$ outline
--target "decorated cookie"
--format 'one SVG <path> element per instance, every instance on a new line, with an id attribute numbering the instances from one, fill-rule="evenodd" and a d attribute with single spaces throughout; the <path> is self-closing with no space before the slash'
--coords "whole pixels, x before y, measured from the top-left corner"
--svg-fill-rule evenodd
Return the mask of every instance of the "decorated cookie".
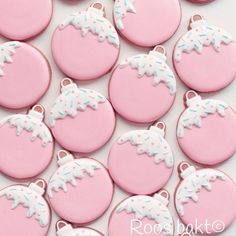
<path id="1" fill-rule="evenodd" d="M 32 46 L 28 44 L 15 41 L 7 42 L 0 45 L 0 105 L 9 108 L 14 109 L 18 109 L 28 107 L 34 104 L 44 95 L 48 88 L 50 83 L 51 77 L 51 72 L 50 67 L 47 60 L 41 52 Z M 0 1 L 1 6 L 1 0 Z"/>
<path id="2" fill-rule="evenodd" d="M 176 84 L 175 75 L 167 64 L 166 59 L 166 51 L 164 47 L 160 46 L 156 46 L 148 55 L 144 54 L 133 56 L 121 62 L 114 71 L 111 78 L 109 88 L 109 95 L 113 106 L 118 113 L 123 117 L 131 121 L 141 123 L 151 123 L 163 116 L 170 108 L 174 102 L 176 91 Z"/>
<path id="3" fill-rule="evenodd" d="M 29 0 L 0 0 L 0 35 L 10 39 L 17 40 L 24 40 L 29 39 L 37 35 L 43 31 L 48 25 L 51 19 L 53 10 L 53 5 L 52 0 L 33 0 L 35 1 Z"/>
<path id="4" fill-rule="evenodd" d="M 96 160 L 89 158 L 74 159 L 72 155 L 66 151 L 60 150 L 58 153 L 58 165 L 60 166 L 53 175 L 50 180 L 48 186 L 48 194 L 51 205 L 57 214 L 62 218 L 70 222 L 80 224 L 84 224 L 95 220 L 103 214 L 109 206 L 112 200 L 113 194 L 113 183 L 105 167 Z"/>
<path id="5" fill-rule="evenodd" d="M 235 204 L 236 194 L 236 185 L 226 174 L 214 169 L 200 169 L 196 170 L 195 167 L 191 166 L 188 163 L 184 162 L 179 165 L 180 175 L 182 179 L 175 192 L 175 203 L 178 215 L 185 225 L 192 225 L 194 229 L 198 229 L 199 234 L 207 235 L 222 232 L 232 224 L 236 217 L 236 208 Z M 208 226 L 205 225 L 207 221 Z"/>
<path id="6" fill-rule="evenodd" d="M 153 196 L 154 197 L 143 195 L 138 195 L 130 197 L 120 203 L 114 210 L 111 215 L 109 223 L 109 236 L 139 236 L 137 235 L 152 236 L 158 235 L 161 236 L 174 236 L 174 229 L 173 220 L 171 215 L 167 207 L 169 200 L 169 194 L 166 190 L 161 190 L 161 191 Z"/>
<path id="7" fill-rule="evenodd" d="M 180 116 L 177 127 L 177 138 L 181 148 L 186 155 L 196 162 L 207 165 L 213 165 L 218 164 L 230 158 L 236 151 L 236 114 L 234 110 L 225 103 L 221 101 L 212 99 L 202 99 L 195 91 L 188 91 L 185 96 L 186 104 L 186 109 Z"/>
<path id="8" fill-rule="evenodd" d="M 109 72 L 115 63 L 119 55 L 119 51 L 120 43 L 118 35 L 112 24 L 104 17 L 105 13 L 104 7 L 102 3 L 96 2 L 85 11 L 75 13 L 67 17 L 57 28 L 52 39 L 52 51 L 54 59 L 59 68 L 69 77 L 80 80 L 89 80 L 98 78 Z"/>
<path id="9" fill-rule="evenodd" d="M 28 114 L 17 114 L 9 116 L 5 118 L 0 121 L 0 172 L 1 172 L 13 178 L 20 179 L 25 179 L 30 178 L 36 176 L 46 169 L 49 164 L 51 160 L 54 148 L 54 142 L 51 134 L 47 126 L 43 123 L 44 113 L 44 108 L 39 105 L 35 105 L 29 112 Z"/>
<path id="10" fill-rule="evenodd" d="M 123 37 L 135 44 L 144 47 L 151 47 L 166 41 L 174 34 L 178 27 L 180 23 L 181 19 L 181 10 L 179 0 L 168 0 L 170 1 L 162 0 L 120 0 L 115 0 L 114 11 L 114 20 L 117 28 Z"/>
<path id="11" fill-rule="evenodd" d="M 201 92 L 211 92 L 221 90 L 230 84 L 236 76 L 236 43 L 231 35 L 225 30 L 207 23 L 201 15 L 194 15 L 190 21 L 189 31 L 178 41 L 174 50 L 173 59 L 175 68 L 180 78 L 188 87 Z"/>
<path id="12" fill-rule="evenodd" d="M 157 122 L 155 125 L 151 126 L 149 130 L 137 130 L 128 132 L 123 135 L 115 142 L 110 151 L 108 163 L 110 173 L 113 179 L 121 188 L 130 193 L 137 194 L 150 194 L 158 191 L 167 183 L 172 173 L 174 165 L 173 155 L 170 146 L 164 138 L 165 134 L 165 124 L 162 122 Z"/>
<path id="13" fill-rule="evenodd" d="M 58 236 L 104 236 L 99 232 L 90 228 L 81 227 L 79 228 L 73 228 L 72 225 L 62 220 L 59 220 L 56 225 L 57 235 Z"/>
<path id="14" fill-rule="evenodd" d="M 43 197 L 46 186 L 46 184 L 43 180 L 39 179 L 34 182 L 29 184 L 28 186 L 24 185 L 15 185 L 7 187 L 0 191 L 0 216 L 1 220 L 0 235 L 11 236 L 21 235 L 22 236 L 27 236 L 31 235 L 38 236 L 46 236 L 50 226 L 51 218 L 51 212 L 49 206 L 47 202 Z"/>
<path id="15" fill-rule="evenodd" d="M 102 95 L 96 91 L 79 87 L 69 79 L 64 79 L 61 83 L 61 93 L 54 103 L 51 109 L 49 120 L 53 134 L 59 144 L 70 151 L 82 153 L 90 153 L 100 148 L 109 140 L 113 133 L 116 121 L 114 112 L 112 107 L 108 100 Z"/>

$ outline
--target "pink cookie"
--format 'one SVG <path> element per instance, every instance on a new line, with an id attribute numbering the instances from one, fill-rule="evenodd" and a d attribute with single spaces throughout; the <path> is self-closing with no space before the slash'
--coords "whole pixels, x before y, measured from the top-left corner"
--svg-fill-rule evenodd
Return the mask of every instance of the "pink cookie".
<path id="1" fill-rule="evenodd" d="M 51 205 L 57 214 L 62 218 L 70 222 L 81 224 L 88 223 L 97 219 L 106 211 L 112 201 L 113 193 L 113 183 L 105 167 L 97 161 L 93 159 L 87 158 L 74 159 L 72 155 L 62 149 L 58 153 L 58 165 L 60 166 L 51 178 L 48 187 L 48 194 Z"/>
<path id="2" fill-rule="evenodd" d="M 9 0 L 0 0 L 0 34 L 5 37 L 10 39 L 19 40 L 25 40 L 33 37 L 37 35 L 43 31 L 48 25 L 51 19 L 53 10 L 53 5 L 52 0 Z"/>
<path id="3" fill-rule="evenodd" d="M 236 195 L 236 185 L 226 174 L 214 169 L 199 169 L 197 170 L 192 166 L 185 162 L 180 164 L 179 169 L 181 178 L 183 179 L 177 187 L 175 194 L 175 203 L 178 215 L 185 225 L 192 225 L 194 230 L 198 229 L 198 233 L 205 235 L 219 233 L 223 232 L 226 229 L 232 224 L 236 217 L 236 207 L 235 203 Z"/>
<path id="4" fill-rule="evenodd" d="M 40 51 L 28 44 L 15 41 L 7 42 L 0 45 L 0 105 L 8 108 L 15 109 L 19 109 L 23 108 L 28 107 L 34 104 L 44 95 L 48 88 L 50 83 L 51 77 L 51 72 L 50 67 L 46 58 Z"/>
<path id="5" fill-rule="evenodd" d="M 151 126 L 149 130 L 137 130 L 126 133 L 120 137 L 112 147 L 109 156 L 108 165 L 110 174 L 113 179 L 121 188 L 130 193 L 137 194 L 151 194 L 161 189 L 168 181 L 173 171 L 174 164 L 173 155 L 170 146 L 164 138 L 165 134 L 165 125 L 163 122 L 159 122 L 152 126 Z"/>
<path id="6" fill-rule="evenodd" d="M 187 0 L 194 3 L 198 3 L 201 4 L 213 2 L 215 0 Z"/>
<path id="7" fill-rule="evenodd" d="M 0 191 L 0 217 L 1 221 L 0 234 L 2 236 L 31 236 L 29 235 L 38 236 L 46 236 L 50 226 L 51 218 L 51 211 L 47 202 L 43 197 L 46 186 L 46 182 L 40 179 L 34 182 L 29 184 L 28 186 L 24 185 L 15 185 L 7 187 Z"/>
<path id="8" fill-rule="evenodd" d="M 147 0 L 115 0 L 114 11 L 114 20 L 117 28 L 123 37 L 135 44 L 144 47 L 152 47 L 156 45 L 164 42 L 168 40 L 176 31 L 180 23 L 181 19 L 181 9 L 180 5 L 179 0 Z"/>
<path id="9" fill-rule="evenodd" d="M 155 235 L 164 236 L 174 236 L 174 229 L 173 220 L 171 215 L 167 207 L 169 200 L 169 192 L 163 190 L 153 196 L 139 195 L 130 197 L 123 201 L 115 208 L 110 217 L 109 226 L 109 236 L 137 236 L 141 235 L 148 236 L 157 236 Z"/>
<path id="10" fill-rule="evenodd" d="M 236 151 L 236 112 L 224 102 L 212 99 L 206 99 L 202 100 L 200 96 L 195 91 L 188 91 L 185 96 L 187 109 L 181 114 L 178 122 L 177 131 L 177 138 L 180 146 L 184 153 L 196 162 L 207 165 L 213 165 L 218 164 L 230 158 Z"/>
<path id="11" fill-rule="evenodd" d="M 173 61 L 175 68 L 180 78 L 188 87 L 201 92 L 211 92 L 221 90 L 230 84 L 236 76 L 236 43 L 228 32 L 220 28 L 208 24 L 201 15 L 194 15 L 190 21 L 190 30 L 178 41 L 174 50 Z"/>
<path id="12" fill-rule="evenodd" d="M 176 82 L 174 74 L 166 62 L 166 52 L 164 47 L 160 46 L 156 46 L 148 55 L 144 54 L 134 56 L 122 61 L 118 67 L 114 71 L 111 78 L 109 88 L 109 95 L 113 106 L 118 113 L 123 117 L 131 121 L 141 123 L 150 123 L 156 121 L 166 113 L 167 113 L 175 100 L 176 88 Z"/>
<path id="13" fill-rule="evenodd" d="M 44 113 L 44 108 L 39 105 L 35 105 L 29 112 L 28 114 L 17 114 L 9 116 L 5 118 L 0 121 L 0 171 L 5 174 L 13 178 L 20 179 L 24 179 L 31 178 L 39 174 L 44 171 L 49 164 L 51 160 L 53 154 L 54 146 L 54 142 L 51 134 L 47 126 L 43 123 Z"/>
<path id="14" fill-rule="evenodd" d="M 119 53 L 120 43 L 118 35 L 113 25 L 104 17 L 105 13 L 104 7 L 102 3 L 95 2 L 85 11 L 75 13 L 66 18 L 64 22 L 58 27 L 54 33 L 52 40 L 52 51 L 54 59 L 59 68 L 69 77 L 80 80 L 85 80 L 96 79 L 110 71 L 110 70 L 118 59 Z"/>
<path id="15" fill-rule="evenodd" d="M 82 153 L 91 153 L 102 147 L 108 141 L 112 135 L 114 130 L 116 121 L 114 112 L 112 107 L 108 100 L 101 94 L 93 90 L 82 88 L 78 88 L 76 84 L 69 79 L 64 79 L 61 83 L 61 93 L 54 103 L 51 110 L 49 120 L 53 134 L 59 144 L 70 151 Z"/>
<path id="16" fill-rule="evenodd" d="M 73 228 L 71 224 L 69 224 L 66 222 L 62 220 L 59 220 L 56 225 L 57 235 L 58 236 L 104 236 L 99 232 L 90 228 L 84 227 L 77 228 Z"/>

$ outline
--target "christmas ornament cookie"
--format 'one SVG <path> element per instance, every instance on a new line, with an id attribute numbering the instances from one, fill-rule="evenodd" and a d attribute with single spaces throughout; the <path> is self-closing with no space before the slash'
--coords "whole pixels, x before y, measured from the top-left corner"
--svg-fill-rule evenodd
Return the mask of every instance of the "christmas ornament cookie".
<path id="1" fill-rule="evenodd" d="M 15 109 L 19 109 L 23 108 L 28 107 L 34 104 L 44 95 L 48 88 L 50 83 L 51 77 L 51 73 L 50 66 L 47 60 L 43 54 L 38 50 L 34 47 L 28 44 L 20 42 L 14 41 L 10 41 L 12 42 L 7 42 L 0 45 L 0 105 L 8 108 Z"/>
<path id="2" fill-rule="evenodd" d="M 108 72 L 113 66 L 118 58 L 119 54 L 120 43 L 118 35 L 114 27 L 105 17 L 105 9 L 103 4 L 95 1 L 87 10 L 75 13 L 67 17 L 57 28 L 54 33 L 52 40 L 52 51 L 54 59 L 59 68 L 69 77 L 80 80 L 87 80 L 99 78 Z"/>
<path id="3" fill-rule="evenodd" d="M 137 194 L 151 194 L 161 189 L 167 182 L 171 176 L 174 166 L 173 154 L 169 145 L 164 138 L 165 134 L 165 124 L 162 122 L 157 122 L 155 125 L 151 126 L 149 130 L 137 130 L 128 132 L 123 135 L 115 142 L 110 151 L 108 162 L 109 171 L 113 179 L 121 188 L 130 193 Z"/>
<path id="4" fill-rule="evenodd" d="M 100 148 L 109 140 L 113 133 L 116 121 L 114 112 L 112 107 L 108 100 L 101 94 L 93 90 L 82 88 L 78 88 L 76 84 L 69 79 L 64 79 L 61 83 L 61 93 L 54 103 L 51 110 L 49 120 L 53 134 L 59 144 L 70 151 L 82 153 L 90 153 Z"/>
<path id="5" fill-rule="evenodd" d="M 214 169 L 200 169 L 196 170 L 195 167 L 191 166 L 188 163 L 184 162 L 179 165 L 180 175 L 182 179 L 175 192 L 175 203 L 178 215 L 185 225 L 192 225 L 194 229 L 198 229 L 198 233 L 203 235 L 210 234 L 221 233 L 232 224 L 236 217 L 236 208 L 235 204 L 236 194 L 236 185 L 226 174 Z M 208 225 L 206 227 L 206 221 Z"/>
<path id="6" fill-rule="evenodd" d="M 146 235 L 153 236 L 157 235 L 162 236 L 174 236 L 174 226 L 172 217 L 167 207 L 169 200 L 169 194 L 166 190 L 162 190 L 153 196 L 139 195 L 133 196 L 128 198 L 122 202 L 115 208 L 110 217 L 109 226 L 109 236 L 136 236 L 141 235 L 148 236 Z"/>
<path id="7" fill-rule="evenodd" d="M 37 35 L 43 31 L 47 27 L 50 22 L 52 15 L 53 9 L 53 5 L 52 0 L 33 0 L 35 1 L 29 0 L 0 0 L 0 34 L 5 37 L 10 39 L 17 40 L 24 40 L 29 39 Z"/>
<path id="8" fill-rule="evenodd" d="M 56 225 L 57 235 L 58 236 L 104 236 L 99 232 L 90 228 L 81 227 L 79 228 L 73 228 L 71 224 L 69 224 L 66 222 L 62 220 L 59 220 Z"/>
<path id="9" fill-rule="evenodd" d="M 181 19 L 181 9 L 180 5 L 179 0 L 168 0 L 170 1 L 162 0 L 148 0 L 150 1 L 142 0 L 115 0 L 114 11 L 114 19 L 116 27 L 119 31 L 121 35 L 131 42 L 137 45 L 144 47 L 151 47 L 166 41 L 174 34 L 178 27 L 180 23 Z"/>
<path id="10" fill-rule="evenodd" d="M 194 15 L 190 21 L 189 31 L 178 41 L 174 50 L 173 60 L 176 71 L 181 79 L 188 87 L 201 92 L 211 92 L 221 90 L 230 84 L 236 76 L 236 69 L 235 65 L 236 61 L 236 43 L 231 35 L 225 30 L 207 23 L 201 15 Z"/>
<path id="11" fill-rule="evenodd" d="M 109 95 L 113 106 L 118 113 L 123 117 L 131 121 L 141 123 L 151 123 L 163 116 L 170 108 L 174 102 L 176 91 L 176 83 L 175 76 L 171 69 L 167 64 L 166 51 L 164 47 L 160 46 L 156 46 L 148 55 L 144 54 L 133 56 L 121 62 L 114 71 L 111 78 L 109 88 Z"/>
<path id="12" fill-rule="evenodd" d="M 47 126 L 43 123 L 44 113 L 44 109 L 41 105 L 36 105 L 26 114 L 17 114 L 9 116 L 5 118 L 0 121 L 0 172 L 1 172 L 13 178 L 20 179 L 25 179 L 30 178 L 36 176 L 46 169 L 50 162 L 53 154 L 54 146 L 54 142 L 51 134 Z"/>
<path id="13" fill-rule="evenodd" d="M 28 186 L 24 185 L 16 185 L 10 186 L 0 190 L 0 216 L 1 220 L 0 235 L 14 236 L 19 235 L 26 236 L 30 235 L 39 236 L 46 236 L 50 226 L 51 218 L 51 212 L 49 206 L 47 202 L 43 197 L 46 186 L 46 184 L 43 180 L 39 179 L 34 182 L 29 184 Z"/>
<path id="14" fill-rule="evenodd" d="M 57 214 L 62 218 L 70 222 L 81 224 L 88 223 L 97 219 L 106 211 L 112 201 L 113 193 L 113 183 L 105 167 L 96 160 L 89 158 L 74 159 L 72 155 L 66 151 L 60 150 L 58 153 L 58 165 L 60 166 L 52 176 L 48 185 L 48 194 L 51 205 Z"/>
<path id="15" fill-rule="evenodd" d="M 207 165 L 213 165 L 218 164 L 230 158 L 236 151 L 236 114 L 234 110 L 225 103 L 221 101 L 212 99 L 202 99 L 195 91 L 188 91 L 185 96 L 186 104 L 187 107 L 180 117 L 177 126 L 177 138 L 181 148 L 186 155 L 196 162 Z"/>

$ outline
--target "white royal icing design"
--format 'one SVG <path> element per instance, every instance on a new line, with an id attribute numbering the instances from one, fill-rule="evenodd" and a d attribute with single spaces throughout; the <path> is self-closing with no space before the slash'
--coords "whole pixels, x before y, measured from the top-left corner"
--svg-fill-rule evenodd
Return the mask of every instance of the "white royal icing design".
<path id="1" fill-rule="evenodd" d="M 208 191 L 212 191 L 212 187 L 211 183 L 215 182 L 217 180 L 225 181 L 226 177 L 223 173 L 216 170 L 210 169 L 202 169 L 197 171 L 196 171 L 185 177 L 186 178 L 182 181 L 177 190 L 175 199 L 176 203 L 176 207 L 179 214 L 182 216 L 184 215 L 184 205 L 192 201 L 196 203 L 198 200 L 198 196 L 197 194 L 201 191 L 202 187 Z"/>
<path id="2" fill-rule="evenodd" d="M 160 227 L 160 228 L 164 234 L 169 236 L 173 236 L 174 234 L 173 220 L 169 211 L 167 207 L 161 202 L 154 198 L 149 196 L 140 195 L 138 196 L 134 196 L 129 198 L 123 202 L 119 205 L 116 211 L 118 214 L 122 212 L 125 212 L 129 214 L 133 213 L 134 214 L 136 219 L 141 220 L 145 218 L 145 217 L 156 222 Z"/>
<path id="3" fill-rule="evenodd" d="M 72 84 L 65 87 L 61 94 L 56 100 L 53 105 L 50 113 L 49 120 L 51 126 L 54 126 L 57 119 L 63 119 L 67 116 L 76 117 L 79 109 L 79 111 L 85 111 L 88 107 L 93 109 L 96 110 L 98 109 L 98 105 L 99 103 L 103 103 L 107 100 L 104 96 L 97 92 L 93 90 L 82 88 L 77 88 L 76 84 Z"/>
<path id="4" fill-rule="evenodd" d="M 51 199 L 53 196 L 53 191 L 57 193 L 60 189 L 66 192 L 68 191 L 67 186 L 68 183 L 72 184 L 75 188 L 77 185 L 77 179 L 82 180 L 85 176 L 87 174 L 91 177 L 93 177 L 95 173 L 95 170 L 99 170 L 101 167 L 98 163 L 93 160 L 83 158 L 75 160 L 74 160 L 60 167 L 52 177 L 48 185 L 48 194 Z"/>
<path id="5" fill-rule="evenodd" d="M 12 200 L 13 202 L 12 209 L 14 209 L 21 205 L 26 208 L 28 208 L 28 210 L 26 214 L 27 218 L 30 218 L 34 216 L 37 221 L 39 221 L 39 223 L 41 227 L 45 227 L 49 224 L 50 214 L 49 208 L 48 205 L 43 197 L 39 195 L 39 194 L 28 187 L 17 185 L 9 187 L 8 187 L 0 191 L 0 197 L 1 197 L 5 196 L 8 200 Z"/>
<path id="6" fill-rule="evenodd" d="M 38 138 L 42 140 L 42 145 L 45 146 L 53 141 L 52 136 L 49 130 L 45 124 L 39 119 L 29 114 L 25 115 L 26 114 L 18 114 L 7 117 L 4 119 L 0 121 L 0 126 L 1 128 L 4 124 L 9 123 L 10 125 L 11 126 L 16 128 L 16 136 L 20 136 L 23 130 L 27 131 L 32 133 L 31 138 L 32 143 L 34 141 Z"/>
<path id="7" fill-rule="evenodd" d="M 124 28 L 124 26 L 122 21 L 126 16 L 126 15 L 128 12 L 132 13 L 136 13 L 136 11 L 134 5 L 135 0 L 117 0 L 115 1 L 114 10 L 114 17 L 116 24 L 118 28 L 118 29 L 123 30 Z"/>
<path id="8" fill-rule="evenodd" d="M 225 116 L 225 112 L 228 107 L 229 106 L 225 103 L 221 101 L 210 99 L 208 99 L 202 100 L 200 96 L 198 96 L 194 101 L 193 103 L 189 104 L 190 106 L 184 111 L 179 120 L 177 130 L 177 135 L 179 138 L 183 138 L 184 134 L 184 130 L 185 128 L 190 129 L 194 126 L 201 128 L 202 126 L 202 118 L 206 118 L 208 115 L 217 113 L 219 116 L 223 117 Z"/>
<path id="9" fill-rule="evenodd" d="M 10 41 L 12 42 L 7 42 L 0 45 L 0 77 L 4 76 L 4 64 L 7 63 L 12 63 L 13 61 L 12 56 L 16 53 L 15 49 L 21 46 L 21 43 L 17 41 Z"/>
<path id="10" fill-rule="evenodd" d="M 118 48 L 120 44 L 119 37 L 113 25 L 105 18 L 101 15 L 96 13 L 97 12 L 91 9 L 86 10 L 88 11 L 77 12 L 67 17 L 63 23 L 59 25 L 59 29 L 62 30 L 68 26 L 69 25 L 73 25 L 76 29 L 80 29 L 83 37 L 86 37 L 89 32 L 90 32 L 98 37 L 99 42 L 103 42 L 106 40 L 111 44 Z"/>
<path id="11" fill-rule="evenodd" d="M 204 46 L 208 46 L 212 45 L 214 49 L 219 53 L 221 44 L 226 44 L 226 45 L 230 44 L 233 40 L 232 35 L 227 32 L 223 29 L 207 24 L 206 21 L 202 20 L 200 21 L 194 22 L 192 25 L 192 29 L 185 34 L 179 41 L 176 46 L 174 54 L 174 57 L 177 62 L 180 62 L 182 57 L 182 53 L 191 53 L 194 49 L 197 53 L 201 54 Z"/>
<path id="12" fill-rule="evenodd" d="M 146 154 L 150 157 L 153 157 L 155 163 L 159 165 L 163 160 L 168 168 L 172 168 L 174 164 L 174 161 L 173 154 L 169 145 L 167 142 L 160 133 L 155 130 L 159 128 L 153 126 L 150 130 L 137 130 L 126 133 L 119 138 L 118 143 L 121 144 L 125 144 L 123 143 L 129 142 L 133 145 L 137 146 L 137 153 L 141 155 L 142 154 Z"/>
<path id="13" fill-rule="evenodd" d="M 142 78 L 145 75 L 150 77 L 154 77 L 153 83 L 153 87 L 159 85 L 159 83 L 163 83 L 169 88 L 170 92 L 170 94 L 175 94 L 176 92 L 176 81 L 175 76 L 173 72 L 167 64 L 165 55 L 162 54 L 154 51 L 151 51 L 148 55 L 144 54 L 137 55 L 129 58 L 121 62 L 120 67 L 121 68 L 123 68 L 129 65 L 134 69 L 138 69 L 138 78 Z"/>
<path id="14" fill-rule="evenodd" d="M 60 234 L 60 236 L 101 236 L 101 234 L 100 234 L 95 231 L 91 229 L 85 228 L 80 228 L 76 229 L 71 229 L 71 231 L 67 232 L 63 233 L 65 234 Z"/>

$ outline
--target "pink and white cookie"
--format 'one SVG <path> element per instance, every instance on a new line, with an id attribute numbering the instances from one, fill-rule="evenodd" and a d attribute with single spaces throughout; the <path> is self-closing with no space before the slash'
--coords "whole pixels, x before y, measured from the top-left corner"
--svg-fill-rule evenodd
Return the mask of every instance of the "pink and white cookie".
<path id="1" fill-rule="evenodd" d="M 122 36 L 131 42 L 139 46 L 146 47 L 152 47 L 156 45 L 164 42 L 168 40 L 176 31 L 180 23 L 181 19 L 181 9 L 180 5 L 179 0 L 157 0 L 115 0 L 114 11 L 114 20 L 117 28 Z"/>
<path id="2" fill-rule="evenodd" d="M 166 51 L 163 46 L 157 46 L 147 54 L 142 54 L 133 56 L 122 61 L 121 62 L 114 71 L 111 78 L 109 86 L 109 93 L 110 99 L 115 110 L 123 117 L 133 122 L 142 123 L 150 123 L 156 121 L 166 113 L 172 106 L 175 99 L 176 89 L 176 81 L 175 76 L 171 69 L 167 64 Z"/>
<path id="3" fill-rule="evenodd" d="M 95 160 L 90 158 L 85 158 L 75 159 L 71 154 L 61 149 L 58 153 L 58 163 L 59 167 L 52 176 L 48 185 L 48 195 L 52 207 L 59 216 L 67 221 L 79 224 L 85 224 L 95 220 L 105 213 L 111 202 L 113 197 L 113 183 L 106 169 L 102 164 Z"/>
<path id="4" fill-rule="evenodd" d="M 0 35 L 10 39 L 17 40 L 26 40 L 34 37 L 39 34 L 47 27 L 50 22 L 52 16 L 53 10 L 53 0 L 33 0 L 35 1 L 29 0 L 0 0 Z"/>
<path id="5" fill-rule="evenodd" d="M 20 42 L 14 41 L 10 41 L 12 42 L 7 42 L 0 45 L 0 105 L 6 107 L 6 108 L 17 109 L 28 107 L 36 103 L 46 92 L 50 84 L 51 78 L 51 71 L 50 66 L 47 60 L 43 54 L 39 50 L 32 46 L 28 44 Z"/>
<path id="6" fill-rule="evenodd" d="M 31 178 L 38 175 L 45 170 L 50 163 L 53 154 L 54 146 L 54 142 L 50 131 L 48 127 L 43 123 L 44 115 L 44 108 L 40 105 L 36 105 L 26 114 L 17 114 L 9 116 L 5 118 L 0 121 L 0 171 L 6 175 L 16 179 L 26 179 Z"/>
<path id="7" fill-rule="evenodd" d="M 177 188 L 175 194 L 175 204 L 177 212 L 184 224 L 188 225 L 192 225 L 193 229 L 198 231 L 201 235 L 221 233 L 225 230 L 232 224 L 236 217 L 236 208 L 235 204 L 236 194 L 236 186 L 232 179 L 222 172 L 214 169 L 204 168 L 206 169 L 197 169 L 185 162 L 182 162 L 179 166 L 180 175 L 182 179 Z"/>
<path id="8" fill-rule="evenodd" d="M 22 236 L 34 235 L 35 236 L 46 236 L 48 232 L 50 226 L 51 220 L 51 211 L 49 206 L 47 202 L 43 196 L 46 188 L 46 184 L 44 180 L 39 179 L 27 185 L 13 185 L 0 190 L 0 216 L 1 220 L 0 235 L 13 236 L 21 235 Z"/>
<path id="9" fill-rule="evenodd" d="M 186 104 L 186 108 L 180 116 L 177 127 L 177 138 L 180 146 L 184 153 L 194 161 L 206 165 L 215 165 L 227 160 L 228 159 L 233 156 L 236 151 L 236 113 L 232 108 L 222 101 L 211 99 L 202 99 L 195 91 L 188 91 L 185 96 Z"/>
<path id="10" fill-rule="evenodd" d="M 200 92 L 211 92 L 221 90 L 230 84 L 236 76 L 236 69 L 235 65 L 236 61 L 236 43 L 230 33 L 221 28 L 208 24 L 201 15 L 193 15 L 190 21 L 189 31 L 180 38 L 175 47 L 173 55 L 173 61 L 176 71 L 183 82 L 189 87 Z"/>
<path id="11" fill-rule="evenodd" d="M 85 80 L 96 79 L 109 72 L 118 59 L 120 46 L 119 37 L 114 27 L 105 17 L 105 8 L 103 4 L 99 2 L 94 2 L 87 10 L 75 13 L 67 17 L 57 28 L 54 33 L 52 40 L 52 53 L 56 63 L 63 73 L 74 79 L 81 80 Z"/>
<path id="12" fill-rule="evenodd" d="M 167 182 L 171 176 L 174 166 L 174 160 L 172 151 L 169 145 L 165 139 L 165 131 L 166 125 L 162 122 L 158 122 L 146 130 L 136 130 L 125 133 L 114 143 L 109 153 L 108 166 L 111 176 L 117 185 L 127 192 L 134 194 L 151 194 L 161 189 Z"/>
<path id="13" fill-rule="evenodd" d="M 54 136 L 61 146 L 73 152 L 86 153 L 90 153 L 95 151 L 102 147 L 111 137 L 115 128 L 116 120 L 113 109 L 109 101 L 102 95 L 96 91 L 79 87 L 69 79 L 62 79 L 61 86 L 61 93 L 55 101 L 51 109 L 49 120 L 50 125 Z"/>
<path id="14" fill-rule="evenodd" d="M 104 236 L 101 233 L 93 229 L 85 227 L 73 228 L 72 225 L 62 220 L 59 220 L 56 225 L 57 235 L 58 236 Z"/>
<path id="15" fill-rule="evenodd" d="M 173 219 L 168 208 L 167 207 L 169 203 L 169 194 L 166 190 L 162 190 L 153 196 L 142 195 L 138 195 L 130 197 L 123 201 L 115 208 L 110 217 L 109 226 L 108 232 L 109 236 L 137 236 L 141 235 L 148 236 L 174 236 L 174 226 Z"/>

